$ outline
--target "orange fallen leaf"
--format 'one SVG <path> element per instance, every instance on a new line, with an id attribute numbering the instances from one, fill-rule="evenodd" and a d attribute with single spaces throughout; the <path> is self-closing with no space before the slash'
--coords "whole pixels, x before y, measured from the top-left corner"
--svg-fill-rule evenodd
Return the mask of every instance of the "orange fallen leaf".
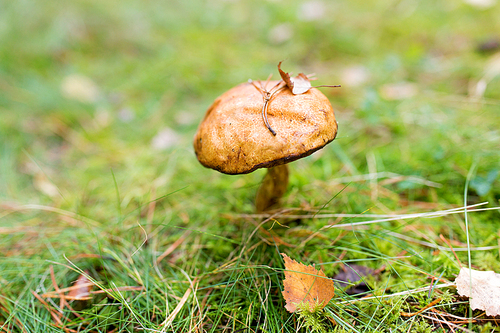
<path id="1" fill-rule="evenodd" d="M 334 295 L 334 282 L 326 276 L 322 270 L 316 270 L 314 266 L 307 266 L 294 260 L 282 253 L 285 263 L 285 272 L 284 289 L 282 293 L 286 303 L 285 308 L 292 313 L 296 311 L 298 303 L 307 303 L 311 312 L 318 308 L 324 308 Z"/>

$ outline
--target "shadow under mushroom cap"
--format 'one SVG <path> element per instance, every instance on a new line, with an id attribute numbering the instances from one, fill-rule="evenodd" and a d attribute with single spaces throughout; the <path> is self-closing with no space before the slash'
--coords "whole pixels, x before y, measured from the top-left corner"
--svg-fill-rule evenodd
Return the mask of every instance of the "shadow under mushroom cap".
<path id="1" fill-rule="evenodd" d="M 262 116 L 263 98 L 260 92 L 250 83 L 243 83 L 231 89 L 217 98 L 207 112 L 199 127 L 194 139 L 194 148 L 198 159 L 203 166 L 228 174 L 242 174 L 251 172 L 259 168 L 266 168 L 286 163 L 307 156 L 320 149 L 334 139 L 337 133 L 337 125 L 332 107 L 328 99 L 318 90 L 314 88 L 305 93 L 298 95 L 293 95 L 289 89 L 285 88 L 275 94 L 268 104 L 268 118 L 270 126 L 277 132 L 275 137 L 265 125 Z M 272 87 L 279 81 L 272 81 L 267 86 Z"/>

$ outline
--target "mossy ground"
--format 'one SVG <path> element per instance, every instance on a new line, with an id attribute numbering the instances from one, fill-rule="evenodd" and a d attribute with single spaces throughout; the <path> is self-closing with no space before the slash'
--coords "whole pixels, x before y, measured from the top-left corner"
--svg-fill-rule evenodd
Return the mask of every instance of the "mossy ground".
<path id="1" fill-rule="evenodd" d="M 302 317 L 286 312 L 281 294 L 283 272 L 280 251 L 303 263 L 317 263 L 330 278 L 351 262 L 383 271 L 369 282 L 371 294 L 381 297 L 360 300 L 340 290 L 318 318 L 305 318 L 325 331 L 446 331 L 460 327 L 486 331 L 498 330 L 497 322 L 477 310 L 470 314 L 466 299 L 457 298 L 454 287 L 432 289 L 433 284 L 454 280 L 460 265 L 443 238 L 457 248 L 467 248 L 464 213 L 430 218 L 395 219 L 361 226 L 323 227 L 372 220 L 371 215 L 423 213 L 487 202 L 482 208 L 500 206 L 500 94 L 499 57 L 500 5 L 484 8 L 461 1 L 194 1 L 53 1 L 13 1 L 0 3 L 0 330 L 7 332 L 126 332 L 130 331 L 291 332 L 305 325 Z M 277 63 L 282 60 L 285 71 L 315 73 L 319 84 L 342 84 L 342 89 L 322 88 L 334 107 L 339 125 L 338 139 L 319 152 L 291 165 L 291 183 L 282 205 L 308 217 L 288 219 L 280 215 L 266 222 L 253 215 L 253 200 L 264 170 L 241 176 L 227 176 L 199 166 L 190 144 L 198 123 L 210 103 L 225 90 L 249 79 L 278 78 Z M 471 248 L 487 247 L 470 253 L 473 267 L 499 272 L 500 212 L 493 210 L 467 214 Z M 60 310 L 59 300 L 42 297 L 44 293 L 69 286 L 84 270 L 105 293 L 93 294 L 92 299 Z M 400 312 L 415 312 L 441 297 L 434 310 L 407 317 Z M 423 287 L 429 289 L 417 294 L 380 298 Z M 467 251 L 458 251 L 461 264 L 468 265 Z M 352 214 L 356 217 L 339 217 L 330 214 Z M 476 318 L 471 325 L 464 318 Z"/>

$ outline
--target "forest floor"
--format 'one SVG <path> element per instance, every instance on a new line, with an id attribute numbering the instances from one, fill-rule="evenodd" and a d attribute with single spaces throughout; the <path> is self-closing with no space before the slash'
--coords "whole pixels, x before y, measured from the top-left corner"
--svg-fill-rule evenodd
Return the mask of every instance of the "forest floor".
<path id="1" fill-rule="evenodd" d="M 500 19 L 500 6 L 495 0 L 417 1 L 319 1 L 135 0 L 77 1 L 11 1 L 0 4 L 0 332 L 308 332 L 447 332 L 500 330 L 498 320 L 481 309 L 472 310 L 467 297 L 459 296 L 454 282 L 462 267 L 500 273 Z M 341 84 L 342 88 L 320 88 L 333 104 L 339 129 L 337 138 L 323 149 L 290 165 L 290 184 L 279 209 L 271 214 L 255 214 L 254 199 L 265 170 L 237 176 L 225 175 L 199 165 L 191 142 L 203 115 L 216 97 L 241 82 L 279 77 L 276 65 L 280 62 L 287 72 L 315 73 L 318 85 Z M 314 265 L 335 282 L 335 294 L 322 310 L 288 313 L 282 293 L 285 267 L 282 253 L 304 265 Z"/>

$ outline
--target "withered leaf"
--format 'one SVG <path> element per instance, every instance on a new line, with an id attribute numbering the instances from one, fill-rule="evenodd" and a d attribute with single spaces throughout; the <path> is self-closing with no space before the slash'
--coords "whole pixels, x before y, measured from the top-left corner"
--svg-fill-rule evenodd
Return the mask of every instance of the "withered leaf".
<path id="1" fill-rule="evenodd" d="M 97 101 L 100 95 L 100 91 L 97 85 L 89 78 L 85 76 L 77 74 L 73 74 L 64 78 L 61 84 L 61 91 L 64 97 L 70 99 L 79 101 L 83 103 L 93 103 Z"/>
<path id="2" fill-rule="evenodd" d="M 312 88 L 309 78 L 303 73 L 299 73 L 297 77 L 292 77 L 291 80 L 293 83 L 293 87 L 292 92 L 294 95 L 301 94 L 306 92 L 310 89 Z"/>
<path id="3" fill-rule="evenodd" d="M 457 291 L 459 295 L 469 297 L 470 305 L 472 309 L 478 309 L 486 311 L 486 314 L 490 316 L 496 316 L 500 315 L 500 274 L 496 273 L 493 271 L 485 271 L 469 270 L 468 268 L 462 267 L 458 276 L 455 281 Z"/>
<path id="4" fill-rule="evenodd" d="M 342 267 L 344 268 L 333 278 L 336 281 L 335 284 L 338 287 L 343 288 L 350 287 L 344 291 L 350 295 L 361 294 L 366 292 L 370 289 L 364 280 L 364 277 L 377 275 L 379 272 L 367 267 L 355 264 L 350 265 Z"/>
<path id="5" fill-rule="evenodd" d="M 75 281 L 68 294 L 69 298 L 75 300 L 82 300 L 89 299 L 92 286 L 92 284 L 90 280 L 84 274 L 80 274 L 80 275 L 76 281 Z"/>
<path id="6" fill-rule="evenodd" d="M 322 270 L 316 270 L 314 266 L 307 266 L 296 261 L 287 256 L 286 254 L 282 253 L 285 263 L 285 274 L 283 296 L 286 302 L 285 308 L 292 313 L 296 311 L 297 305 L 301 303 L 307 304 L 311 312 L 317 307 L 324 308 L 335 294 L 333 281 L 326 276 Z"/>
<path id="7" fill-rule="evenodd" d="M 290 77 L 289 73 L 284 72 L 280 67 L 282 62 L 279 62 L 278 67 L 279 73 L 283 80 L 294 95 L 302 94 L 306 92 L 312 88 L 309 78 L 304 73 L 300 73 L 295 77 Z"/>
<path id="8" fill-rule="evenodd" d="M 315 78 L 311 78 L 311 74 L 309 77 L 303 73 L 299 73 L 296 77 L 290 77 L 290 74 L 285 72 L 281 69 L 281 62 L 279 62 L 278 67 L 279 72 L 282 79 L 290 90 L 294 95 L 299 95 L 304 93 L 308 91 L 312 88 L 325 87 L 340 87 L 340 85 L 326 85 L 312 86 L 310 82 L 311 80 L 315 80 Z"/>
<path id="9" fill-rule="evenodd" d="M 293 92 L 293 88 L 294 84 L 291 80 L 289 73 L 284 72 L 280 67 L 282 62 L 280 61 L 278 65 L 278 69 L 281 77 L 291 91 Z"/>

